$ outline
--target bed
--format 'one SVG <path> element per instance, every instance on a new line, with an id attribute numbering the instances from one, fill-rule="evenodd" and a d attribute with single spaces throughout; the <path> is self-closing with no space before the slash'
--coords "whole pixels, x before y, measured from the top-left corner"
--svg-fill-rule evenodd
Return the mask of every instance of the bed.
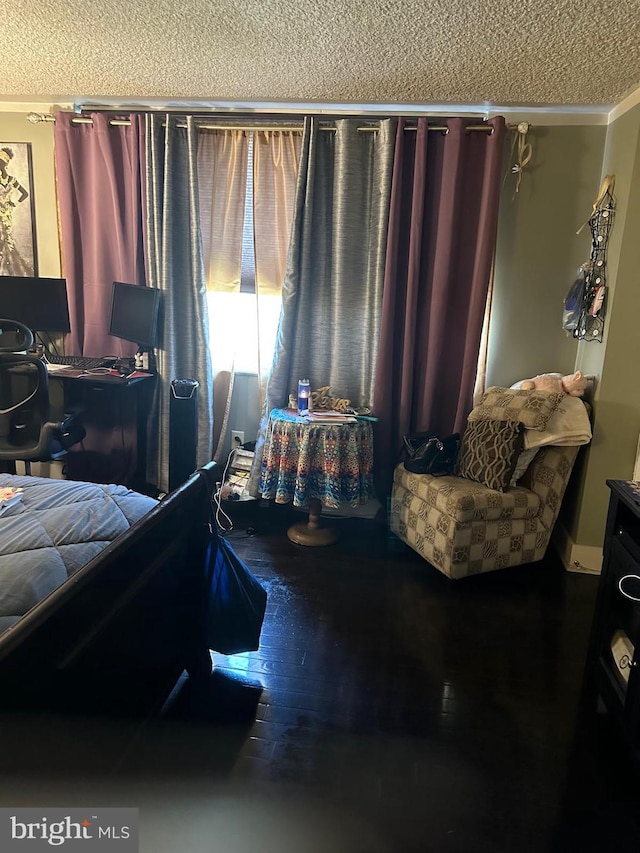
<path id="1" fill-rule="evenodd" d="M 191 677 L 210 672 L 211 660 L 204 638 L 205 551 L 211 538 L 208 522 L 214 463 L 193 474 L 190 479 L 160 502 L 119 486 L 0 475 L 0 488 L 9 486 L 23 490 L 13 504 L 0 509 L 0 706 L 1 710 L 26 708 L 147 714 L 160 707 L 186 668 Z"/>

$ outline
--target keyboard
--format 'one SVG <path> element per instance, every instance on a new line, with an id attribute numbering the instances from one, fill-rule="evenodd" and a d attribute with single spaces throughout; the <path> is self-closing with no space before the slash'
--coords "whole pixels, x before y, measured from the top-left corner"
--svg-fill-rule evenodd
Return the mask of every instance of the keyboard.
<path id="1" fill-rule="evenodd" d="M 62 365 L 84 370 L 99 368 L 103 366 L 103 358 L 91 357 L 51 354 L 47 356 L 48 362 L 55 365 Z"/>

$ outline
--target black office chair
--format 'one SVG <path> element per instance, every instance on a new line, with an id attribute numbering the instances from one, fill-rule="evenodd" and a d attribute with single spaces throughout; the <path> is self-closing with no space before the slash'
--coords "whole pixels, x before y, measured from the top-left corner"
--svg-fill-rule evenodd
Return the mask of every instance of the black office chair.
<path id="1" fill-rule="evenodd" d="M 15 470 L 15 461 L 23 461 L 27 475 L 31 473 L 31 461 L 48 462 L 63 457 L 69 448 L 83 439 L 86 432 L 74 413 L 57 422 L 50 421 L 50 407 L 47 369 L 43 361 L 36 356 L 25 354 L 34 342 L 32 332 L 21 323 L 8 319 L 0 319 L 0 464 L 4 461 L 14 463 L 3 468 Z"/>

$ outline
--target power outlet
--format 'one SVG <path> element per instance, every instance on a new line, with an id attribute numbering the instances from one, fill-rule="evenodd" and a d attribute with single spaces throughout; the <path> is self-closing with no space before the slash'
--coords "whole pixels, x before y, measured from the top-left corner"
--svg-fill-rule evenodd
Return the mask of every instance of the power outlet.
<path id="1" fill-rule="evenodd" d="M 233 449 L 244 444 L 244 431 L 238 430 L 231 430 L 231 443 Z"/>

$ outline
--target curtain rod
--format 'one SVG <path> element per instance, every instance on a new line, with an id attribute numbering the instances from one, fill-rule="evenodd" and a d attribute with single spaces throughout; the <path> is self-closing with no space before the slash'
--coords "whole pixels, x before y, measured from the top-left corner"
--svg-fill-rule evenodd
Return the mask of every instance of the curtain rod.
<path id="1" fill-rule="evenodd" d="M 248 124 L 244 125 L 234 124 L 210 124 L 204 118 L 198 124 L 198 130 L 218 130 L 263 132 L 267 131 L 303 133 L 303 128 L 300 124 L 256 125 Z M 29 113 L 28 120 L 35 124 L 42 122 L 55 122 L 55 117 L 49 114 Z M 493 132 L 493 127 L 489 125 L 469 125 L 465 130 L 470 131 Z M 122 119 L 110 119 L 108 123 L 112 126 L 131 126 L 130 120 Z M 77 124 L 93 124 L 93 119 L 86 117 L 74 117 L 71 122 Z M 448 132 L 447 125 L 428 125 L 428 131 Z M 362 125 L 357 128 L 358 131 L 367 132 L 375 132 L 379 129 L 374 125 Z M 323 131 L 336 131 L 335 125 L 324 123 L 319 125 L 319 129 Z M 417 131 L 417 125 L 405 125 L 405 131 Z M 186 124 L 178 123 L 176 127 L 185 128 Z"/>

